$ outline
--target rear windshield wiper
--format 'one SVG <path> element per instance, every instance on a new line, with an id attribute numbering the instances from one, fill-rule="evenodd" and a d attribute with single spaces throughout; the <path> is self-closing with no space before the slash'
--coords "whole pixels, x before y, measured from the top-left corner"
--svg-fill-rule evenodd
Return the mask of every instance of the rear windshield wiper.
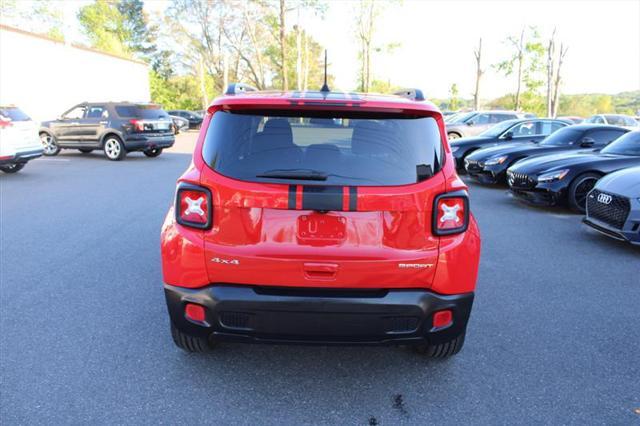
<path id="1" fill-rule="evenodd" d="M 324 181 L 329 177 L 326 173 L 315 170 L 307 169 L 273 169 L 260 174 L 255 177 L 262 178 L 288 179 L 299 180 L 305 180 Z"/>

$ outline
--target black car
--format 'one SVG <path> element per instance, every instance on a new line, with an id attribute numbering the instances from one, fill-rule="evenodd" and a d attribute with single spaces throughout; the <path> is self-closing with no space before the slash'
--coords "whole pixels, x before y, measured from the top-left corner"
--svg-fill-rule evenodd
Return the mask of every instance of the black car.
<path id="1" fill-rule="evenodd" d="M 39 132 L 45 155 L 50 156 L 57 155 L 61 149 L 77 149 L 86 154 L 97 149 L 102 149 L 110 160 L 122 160 L 129 151 L 142 151 L 147 157 L 156 157 L 161 154 L 163 149 L 173 146 L 175 139 L 172 119 L 160 106 L 153 104 L 99 102 L 95 103 L 83 103 L 75 106 L 66 112 L 58 119 L 42 123 Z"/>
<path id="2" fill-rule="evenodd" d="M 587 195 L 601 177 L 607 174 L 627 167 L 640 166 L 640 131 L 634 131 L 624 135 L 598 152 L 569 154 L 563 153 L 547 155 L 531 158 L 518 162 L 507 170 L 507 178 L 512 194 L 516 197 L 535 204 L 550 205 L 567 203 L 575 212 L 584 213 Z"/>
<path id="3" fill-rule="evenodd" d="M 536 142 L 540 141 L 550 134 L 562 128 L 572 124 L 567 120 L 545 119 L 516 119 L 502 122 L 474 137 L 469 137 L 452 140 L 450 144 L 452 152 L 456 161 L 456 168 L 460 171 L 464 171 L 464 161 L 466 157 L 474 151 L 491 146 L 508 143 L 511 144 L 517 143 Z"/>
<path id="4" fill-rule="evenodd" d="M 494 183 L 506 181 L 506 170 L 517 161 L 534 156 L 555 153 L 561 153 L 567 155 L 574 151 L 582 150 L 586 152 L 592 152 L 602 148 L 630 130 L 624 128 L 604 125 L 580 124 L 565 127 L 550 135 L 538 143 L 528 143 L 506 144 L 477 150 L 468 156 L 465 161 L 465 168 L 468 174 L 483 183 Z"/>
<path id="5" fill-rule="evenodd" d="M 196 129 L 200 127 L 203 121 L 203 117 L 196 113 L 190 111 L 184 110 L 171 110 L 167 112 L 171 115 L 178 116 L 187 119 L 189 122 L 189 129 Z"/>

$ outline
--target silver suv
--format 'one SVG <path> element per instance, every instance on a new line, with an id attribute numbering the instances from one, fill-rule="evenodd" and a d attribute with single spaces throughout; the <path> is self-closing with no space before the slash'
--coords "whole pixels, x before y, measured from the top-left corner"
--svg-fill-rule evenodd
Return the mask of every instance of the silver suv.
<path id="1" fill-rule="evenodd" d="M 463 113 L 458 115 L 453 119 L 446 123 L 446 129 L 449 140 L 457 139 L 463 137 L 474 136 L 479 134 L 499 123 L 506 120 L 528 118 L 534 118 L 535 114 L 520 113 L 512 111 L 472 111 L 474 112 Z"/>

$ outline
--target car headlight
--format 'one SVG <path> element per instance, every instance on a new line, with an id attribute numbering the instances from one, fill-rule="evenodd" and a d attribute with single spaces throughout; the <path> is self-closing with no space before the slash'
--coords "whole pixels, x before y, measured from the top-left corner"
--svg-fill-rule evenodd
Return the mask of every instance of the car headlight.
<path id="1" fill-rule="evenodd" d="M 458 146 L 451 146 L 450 149 L 451 147 L 451 152 L 454 153 L 459 150 L 460 147 Z"/>
<path id="2" fill-rule="evenodd" d="M 494 157 L 487 160 L 484 164 L 486 166 L 490 166 L 499 164 L 503 164 L 507 159 L 507 156 L 502 156 L 498 157 Z"/>
<path id="3" fill-rule="evenodd" d="M 561 180 L 562 179 L 568 174 L 569 170 L 568 169 L 564 169 L 562 170 L 554 171 L 552 172 L 544 173 L 538 176 L 538 182 L 543 183 L 547 183 Z"/>

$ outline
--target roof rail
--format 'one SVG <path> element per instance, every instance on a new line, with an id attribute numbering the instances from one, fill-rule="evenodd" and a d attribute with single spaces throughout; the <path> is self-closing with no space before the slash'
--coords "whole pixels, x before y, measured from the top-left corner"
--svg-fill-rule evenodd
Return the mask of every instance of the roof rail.
<path id="1" fill-rule="evenodd" d="M 233 83 L 229 84 L 225 93 L 227 95 L 235 95 L 247 92 L 256 91 L 258 90 L 254 87 L 243 83 Z"/>
<path id="2" fill-rule="evenodd" d="M 403 89 L 392 94 L 400 96 L 416 101 L 424 101 L 425 99 L 423 93 L 420 89 L 414 88 L 410 88 L 406 89 Z"/>

